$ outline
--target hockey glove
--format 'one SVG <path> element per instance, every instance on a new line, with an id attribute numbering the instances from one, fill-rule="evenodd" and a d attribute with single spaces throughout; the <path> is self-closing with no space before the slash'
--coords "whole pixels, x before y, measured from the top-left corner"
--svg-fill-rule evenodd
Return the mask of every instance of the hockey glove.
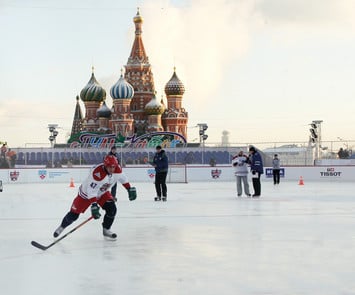
<path id="1" fill-rule="evenodd" d="M 136 189 L 135 187 L 132 187 L 128 189 L 128 196 L 130 201 L 131 201 L 135 200 L 137 196 Z"/>
<path id="2" fill-rule="evenodd" d="M 100 209 L 98 205 L 96 204 L 98 203 L 93 203 L 91 206 L 91 213 L 94 219 L 99 219 L 101 215 L 99 211 L 100 211 Z"/>

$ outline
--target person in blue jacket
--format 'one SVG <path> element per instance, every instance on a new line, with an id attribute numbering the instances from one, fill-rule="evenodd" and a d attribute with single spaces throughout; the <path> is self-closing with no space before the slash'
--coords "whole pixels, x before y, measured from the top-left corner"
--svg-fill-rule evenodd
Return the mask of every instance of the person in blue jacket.
<path id="1" fill-rule="evenodd" d="M 154 156 L 152 164 L 155 168 L 155 187 L 157 196 L 155 197 L 155 201 L 167 201 L 167 190 L 166 179 L 168 171 L 168 158 L 165 152 L 159 144 L 156 148 L 156 152 Z"/>
<path id="2" fill-rule="evenodd" d="M 253 193 L 252 197 L 260 197 L 261 193 L 261 188 L 260 175 L 264 173 L 263 170 L 263 163 L 262 158 L 260 154 L 256 149 L 254 146 L 250 146 L 249 150 L 250 154 L 249 158 L 250 160 L 250 167 L 252 175 L 252 182 L 254 190 L 254 195 Z"/>

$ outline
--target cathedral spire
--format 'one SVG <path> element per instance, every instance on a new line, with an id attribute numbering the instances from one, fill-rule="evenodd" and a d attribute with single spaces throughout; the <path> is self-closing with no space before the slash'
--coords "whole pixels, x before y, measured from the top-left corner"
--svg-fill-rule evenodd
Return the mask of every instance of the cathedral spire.
<path id="1" fill-rule="evenodd" d="M 82 125 L 83 117 L 81 108 L 79 102 L 79 97 L 77 94 L 76 99 L 76 104 L 73 121 L 71 133 L 71 137 L 72 136 L 77 133 L 82 131 Z"/>
<path id="2" fill-rule="evenodd" d="M 153 98 L 155 89 L 153 75 L 149 61 L 144 48 L 142 37 L 142 27 L 143 19 L 140 14 L 139 9 L 133 20 L 136 29 L 135 32 L 135 37 L 130 55 L 127 63 L 125 67 L 125 79 L 134 87 L 134 96 L 131 101 L 130 108 L 135 121 L 134 132 L 140 135 L 146 133 L 147 114 L 144 109 L 147 103 Z"/>
<path id="3" fill-rule="evenodd" d="M 135 26 L 135 39 L 132 48 L 130 56 L 128 60 L 128 64 L 133 63 L 131 64 L 142 63 L 149 63 L 148 58 L 146 54 L 142 39 L 142 27 L 143 19 L 141 16 L 138 7 L 136 16 L 133 19 Z"/>

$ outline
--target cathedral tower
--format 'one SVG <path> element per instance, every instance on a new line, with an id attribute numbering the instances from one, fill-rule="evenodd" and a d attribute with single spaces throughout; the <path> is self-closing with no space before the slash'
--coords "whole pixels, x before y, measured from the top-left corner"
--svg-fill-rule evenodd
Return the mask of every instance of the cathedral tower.
<path id="1" fill-rule="evenodd" d="M 147 132 L 165 131 L 164 130 L 162 125 L 161 116 L 165 109 L 164 105 L 160 103 L 156 97 L 156 95 L 154 95 L 150 102 L 145 106 L 145 111 L 148 116 L 148 121 Z"/>
<path id="2" fill-rule="evenodd" d="M 92 74 L 90 79 L 86 86 L 82 89 L 80 93 L 80 97 L 84 103 L 86 111 L 85 118 L 83 121 L 83 130 L 87 131 L 91 131 L 96 132 L 99 127 L 99 121 L 97 115 L 97 111 L 102 103 L 106 98 L 106 92 L 97 81 L 94 74 L 94 70 L 92 67 Z"/>
<path id="3" fill-rule="evenodd" d="M 131 111 L 135 122 L 133 131 L 139 135 L 146 133 L 147 119 L 148 121 L 147 115 L 144 109 L 148 102 L 152 100 L 155 91 L 154 84 L 153 75 L 148 57 L 146 54 L 142 39 L 142 28 L 143 18 L 140 16 L 139 9 L 136 15 L 133 19 L 135 26 L 135 37 L 130 55 L 126 66 L 125 67 L 125 79 L 134 87 L 134 95 L 130 105 Z"/>
<path id="4" fill-rule="evenodd" d="M 83 119 L 82 111 L 79 102 L 79 97 L 77 94 L 76 99 L 76 104 L 73 121 L 71 133 L 71 137 L 72 136 L 82 131 L 82 127 Z"/>
<path id="5" fill-rule="evenodd" d="M 111 133 L 111 131 L 109 127 L 109 119 L 111 115 L 111 111 L 107 106 L 105 101 L 103 101 L 101 106 L 97 111 L 96 113 L 99 120 L 99 127 L 98 131 L 106 133 Z"/>
<path id="6" fill-rule="evenodd" d="M 120 134 L 125 137 L 133 135 L 134 131 L 133 128 L 134 120 L 130 110 L 131 101 L 134 95 L 134 90 L 132 86 L 126 81 L 121 73 L 120 79 L 112 86 L 110 90 L 110 94 L 113 100 L 113 110 L 110 122 L 110 126 L 115 134 Z"/>
<path id="7" fill-rule="evenodd" d="M 176 73 L 176 69 L 174 67 L 174 72 L 171 78 L 167 83 L 165 87 L 165 92 L 167 99 L 167 107 L 162 117 L 163 126 L 165 131 L 175 132 L 181 134 L 187 139 L 187 132 L 188 114 L 182 106 L 182 100 L 185 89 L 183 84 L 178 77 Z"/>

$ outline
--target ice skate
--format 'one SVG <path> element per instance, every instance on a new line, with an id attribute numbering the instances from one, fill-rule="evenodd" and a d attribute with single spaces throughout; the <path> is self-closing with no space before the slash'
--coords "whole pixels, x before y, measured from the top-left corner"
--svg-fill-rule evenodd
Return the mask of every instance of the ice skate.
<path id="1" fill-rule="evenodd" d="M 55 233 L 54 231 L 53 235 L 55 238 L 59 236 L 62 232 L 64 229 L 64 227 L 60 226 L 55 230 Z"/>
<path id="2" fill-rule="evenodd" d="M 116 239 L 117 237 L 117 235 L 118 234 L 114 233 L 108 229 L 103 228 L 103 233 L 104 237 L 110 238 L 112 239 Z"/>
<path id="3" fill-rule="evenodd" d="M 156 201 L 161 201 L 161 197 L 158 196 L 153 199 Z"/>
<path id="4" fill-rule="evenodd" d="M 163 196 L 162 201 L 165 202 L 167 201 L 167 197 L 165 196 Z"/>

